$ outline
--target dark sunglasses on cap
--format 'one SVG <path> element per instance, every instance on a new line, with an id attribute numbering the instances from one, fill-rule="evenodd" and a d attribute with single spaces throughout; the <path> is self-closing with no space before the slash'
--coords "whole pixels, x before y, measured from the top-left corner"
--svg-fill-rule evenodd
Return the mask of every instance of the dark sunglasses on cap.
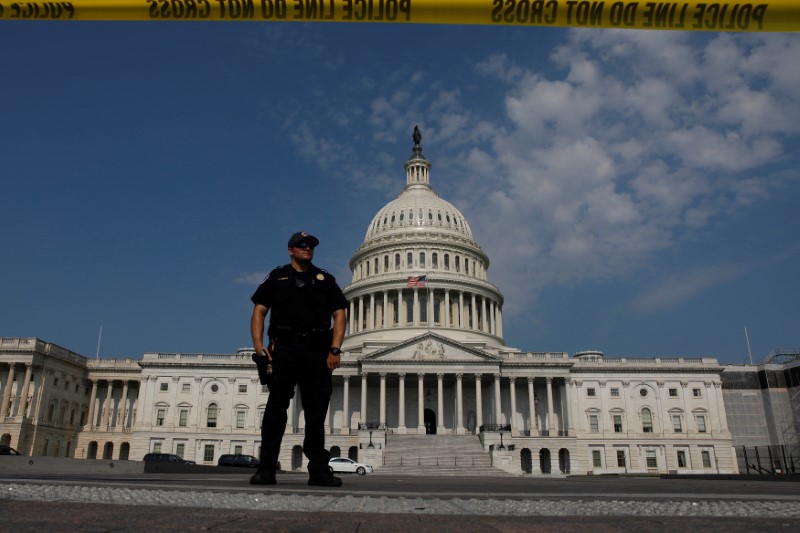
<path id="1" fill-rule="evenodd" d="M 310 249 L 312 250 L 316 247 L 310 243 L 306 242 L 303 242 L 299 243 L 294 246 L 295 248 L 304 249 Z"/>

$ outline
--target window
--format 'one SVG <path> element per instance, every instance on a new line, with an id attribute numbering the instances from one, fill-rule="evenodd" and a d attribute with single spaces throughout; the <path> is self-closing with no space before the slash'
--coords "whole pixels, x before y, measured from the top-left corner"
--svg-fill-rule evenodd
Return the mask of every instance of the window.
<path id="1" fill-rule="evenodd" d="M 647 389 L 645 388 L 643 388 L 639 390 L 639 393 L 642 398 L 643 398 L 647 397 L 648 393 Z"/>
<path id="2" fill-rule="evenodd" d="M 710 468 L 712 467 L 711 462 L 711 455 L 709 451 L 704 449 L 701 453 L 702 463 L 704 468 Z"/>
<path id="3" fill-rule="evenodd" d="M 246 414 L 244 410 L 237 410 L 236 413 L 236 427 L 240 429 L 245 427 L 245 414 Z"/>
<path id="4" fill-rule="evenodd" d="M 421 252 L 419 258 L 419 264 L 420 268 L 425 268 L 426 266 L 426 256 L 425 252 Z"/>
<path id="5" fill-rule="evenodd" d="M 438 254 L 434 252 L 433 254 L 432 252 L 432 268 L 437 269 L 438 269 Z"/>
<path id="6" fill-rule="evenodd" d="M 622 416 L 620 415 L 613 415 L 614 432 L 616 433 L 620 433 L 623 431 L 622 426 Z"/>
<path id="7" fill-rule="evenodd" d="M 587 388 L 587 396 L 590 397 L 595 397 L 596 395 L 596 389 L 594 388 Z"/>
<path id="8" fill-rule="evenodd" d="M 400 254 L 395 254 L 395 270 L 399 270 L 400 268 Z"/>
<path id="9" fill-rule="evenodd" d="M 218 409 L 217 404 L 213 403 L 208 406 L 207 413 L 207 427 L 212 428 L 217 427 L 217 419 Z"/>
<path id="10" fill-rule="evenodd" d="M 651 412 L 647 407 L 641 410 L 642 430 L 645 433 L 652 433 L 653 431 L 652 416 Z"/>
<path id="11" fill-rule="evenodd" d="M 599 426 L 598 415 L 594 414 L 590 415 L 589 414 L 590 432 L 595 433 L 599 432 Z"/>
<path id="12" fill-rule="evenodd" d="M 610 389 L 610 393 L 611 397 L 620 397 L 619 388 L 613 387 Z"/>
<path id="13" fill-rule="evenodd" d="M 388 272 L 389 268 L 389 257 L 390 256 L 386 255 L 384 257 L 384 272 Z"/>
<path id="14" fill-rule="evenodd" d="M 261 388 L 261 392 L 263 393 L 267 393 L 269 392 L 269 388 L 268 385 L 262 385 Z"/>
<path id="15" fill-rule="evenodd" d="M 58 386 L 59 382 L 59 378 L 54 378 L 54 382 L 53 383 L 54 387 L 57 386 Z"/>
<path id="16" fill-rule="evenodd" d="M 412 268 L 413 266 L 413 254 L 410 252 L 408 252 L 407 255 L 407 259 L 406 264 L 407 268 Z"/>
<path id="17" fill-rule="evenodd" d="M 258 426 L 261 430 L 263 423 L 264 409 L 262 408 L 263 409 L 258 409 Z"/>
<path id="18" fill-rule="evenodd" d="M 244 448 L 240 445 L 236 445 L 234 448 L 234 454 L 237 455 L 242 455 L 243 449 Z"/>
<path id="19" fill-rule="evenodd" d="M 187 426 L 188 418 L 188 413 L 189 413 L 188 409 L 181 409 L 179 412 L 179 427 L 185 427 Z"/>
<path id="20" fill-rule="evenodd" d="M 674 432 L 678 433 L 682 432 L 682 427 L 681 416 L 677 414 L 673 414 L 672 417 L 673 428 Z"/>
<path id="21" fill-rule="evenodd" d="M 598 468 L 602 467 L 602 461 L 601 454 L 599 450 L 593 450 L 592 452 L 593 464 L 594 468 Z"/>
<path id="22" fill-rule="evenodd" d="M 700 388 L 695 388 L 691 391 L 693 391 L 693 397 L 698 398 L 702 397 L 702 392 Z"/>
<path id="23" fill-rule="evenodd" d="M 203 457 L 204 462 L 213 462 L 214 456 L 214 445 L 205 444 L 204 448 L 204 452 Z"/>
<path id="24" fill-rule="evenodd" d="M 455 270 L 456 272 L 460 272 L 460 258 L 461 257 L 457 256 L 455 258 Z"/>
<path id="25" fill-rule="evenodd" d="M 186 383 L 182 384 L 182 392 L 187 393 L 189 393 L 191 390 L 191 384 L 189 383 Z"/>
<path id="26" fill-rule="evenodd" d="M 175 454 L 180 457 L 183 458 L 185 453 L 185 444 L 183 443 L 177 443 L 175 449 Z"/>
<path id="27" fill-rule="evenodd" d="M 168 390 L 168 383 L 164 382 L 163 382 L 161 383 L 160 384 L 160 389 L 158 389 L 162 392 L 167 392 Z"/>
<path id="28" fill-rule="evenodd" d="M 618 467 L 623 468 L 627 467 L 626 466 L 626 459 L 625 452 L 621 450 L 618 450 L 616 454 L 617 456 L 617 463 Z"/>
<path id="29" fill-rule="evenodd" d="M 166 413 L 165 409 L 159 409 L 157 410 L 156 421 L 156 426 L 163 426 L 164 424 L 165 413 Z"/>
<path id="30" fill-rule="evenodd" d="M 247 391 L 247 385 L 245 384 L 242 384 L 238 385 L 238 392 L 241 393 L 246 393 Z"/>
<path id="31" fill-rule="evenodd" d="M 152 452 L 155 453 L 161 453 L 162 447 L 162 442 L 160 441 L 158 441 L 153 443 L 153 447 Z"/>
<path id="32" fill-rule="evenodd" d="M 444 254 L 444 268 L 449 271 L 450 269 L 449 254 Z"/>
<path id="33" fill-rule="evenodd" d="M 646 450 L 646 464 L 648 469 L 657 469 L 658 467 L 657 463 L 656 454 L 654 450 Z"/>
<path id="34" fill-rule="evenodd" d="M 686 455 L 685 451 L 680 450 L 682 451 L 677 451 L 677 457 L 678 467 L 681 468 L 686 468 Z"/>
<path id="35" fill-rule="evenodd" d="M 677 389 L 675 388 L 670 388 L 669 391 L 669 396 L 672 397 L 676 397 L 678 396 Z"/>
<path id="36" fill-rule="evenodd" d="M 698 430 L 698 432 L 703 433 L 707 432 L 706 431 L 706 423 L 705 416 L 703 415 L 696 415 L 696 419 Z"/>

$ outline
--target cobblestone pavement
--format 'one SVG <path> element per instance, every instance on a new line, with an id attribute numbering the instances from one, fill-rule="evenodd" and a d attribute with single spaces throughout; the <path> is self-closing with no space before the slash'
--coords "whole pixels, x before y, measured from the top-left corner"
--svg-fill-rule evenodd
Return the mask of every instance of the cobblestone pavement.
<path id="1" fill-rule="evenodd" d="M 255 487 L 247 484 L 247 475 L 198 476 L 174 475 L 144 476 L 63 476 L 17 477 L 0 475 L 0 521 L 12 531 L 135 531 L 139 530 L 270 531 L 393 531 L 414 529 L 416 533 L 423 531 L 580 531 L 590 528 L 596 531 L 656 530 L 739 531 L 800 530 L 800 483 L 615 479 L 507 480 L 494 479 L 448 480 L 437 478 L 393 479 L 348 476 L 343 489 L 320 490 L 306 486 L 303 475 L 281 475 L 277 487 Z"/>

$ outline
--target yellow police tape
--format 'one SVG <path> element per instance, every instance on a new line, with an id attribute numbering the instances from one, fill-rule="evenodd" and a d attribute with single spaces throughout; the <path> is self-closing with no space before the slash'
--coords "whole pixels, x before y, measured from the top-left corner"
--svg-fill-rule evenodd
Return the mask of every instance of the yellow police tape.
<path id="1" fill-rule="evenodd" d="M 736 1 L 721 2 L 692 0 L 675 2 L 615 0 L 110 0 L 24 1 L 0 0 L 0 19 L 31 20 L 110 20 L 300 21 L 465 24 L 505 26 L 539 26 L 710 31 L 800 31 L 800 0 Z"/>

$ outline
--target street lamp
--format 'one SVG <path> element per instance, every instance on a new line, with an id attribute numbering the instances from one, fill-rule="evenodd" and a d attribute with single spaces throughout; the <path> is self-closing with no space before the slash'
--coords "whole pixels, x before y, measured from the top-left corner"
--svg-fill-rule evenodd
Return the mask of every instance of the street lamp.
<path id="1" fill-rule="evenodd" d="M 501 430 L 500 435 L 500 444 L 498 448 L 498 450 L 505 450 L 505 448 L 503 444 L 503 433 Z"/>

